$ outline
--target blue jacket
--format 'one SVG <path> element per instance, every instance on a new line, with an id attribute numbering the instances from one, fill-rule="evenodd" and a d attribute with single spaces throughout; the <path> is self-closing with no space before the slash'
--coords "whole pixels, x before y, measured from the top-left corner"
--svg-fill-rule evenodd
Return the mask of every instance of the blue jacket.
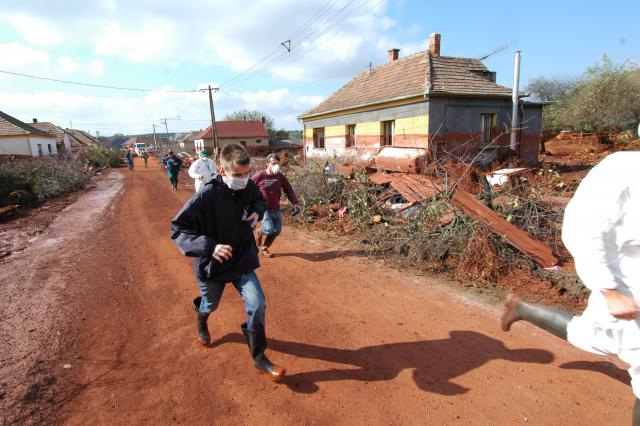
<path id="1" fill-rule="evenodd" d="M 265 208 L 265 201 L 255 183 L 250 179 L 245 189 L 233 192 L 223 181 L 221 176 L 216 176 L 206 184 L 204 189 L 191 197 L 171 222 L 171 237 L 183 255 L 194 257 L 194 267 L 198 280 L 214 282 L 229 282 L 238 280 L 243 274 L 259 267 L 258 251 L 250 223 L 243 219 L 256 212 L 262 220 Z M 221 263 L 211 257 L 217 244 L 224 244 L 232 246 L 232 257 L 227 261 Z"/>

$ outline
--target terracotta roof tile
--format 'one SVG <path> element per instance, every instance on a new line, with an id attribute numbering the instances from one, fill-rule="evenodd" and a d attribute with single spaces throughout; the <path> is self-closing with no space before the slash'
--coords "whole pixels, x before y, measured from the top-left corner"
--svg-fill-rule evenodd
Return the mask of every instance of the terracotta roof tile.
<path id="1" fill-rule="evenodd" d="M 357 75 L 316 107 L 304 113 L 302 117 L 332 111 L 337 111 L 362 105 L 378 103 L 400 98 L 430 94 L 472 95 L 489 96 L 510 96 L 512 90 L 488 80 L 489 71 L 482 62 L 476 59 L 440 56 L 434 55 L 428 51 L 423 51 L 389 63 Z M 486 79 L 481 74 L 487 75 Z"/>
<path id="2" fill-rule="evenodd" d="M 0 111 L 0 136 L 26 135 L 49 136 L 53 136 L 43 131 L 21 121 L 7 114 Z"/>
<path id="3" fill-rule="evenodd" d="M 30 123 L 31 126 L 48 133 L 56 138 L 56 142 L 60 144 L 64 143 L 64 133 L 65 133 L 63 129 L 49 122 L 39 122 L 35 123 Z"/>

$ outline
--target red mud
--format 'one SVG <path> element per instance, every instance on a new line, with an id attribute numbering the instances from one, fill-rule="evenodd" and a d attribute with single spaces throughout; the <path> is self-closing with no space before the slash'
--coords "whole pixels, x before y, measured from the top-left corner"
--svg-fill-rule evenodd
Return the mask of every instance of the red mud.
<path id="1" fill-rule="evenodd" d="M 4 283 L 22 284 L 23 302 L 39 287 L 58 285 L 21 336 L 24 342 L 34 342 L 31 348 L 14 347 L 10 358 L 3 353 L 1 414 L 3 422 L 89 424 L 404 424 L 629 424 L 633 395 L 618 361 L 586 354 L 531 326 L 516 324 L 510 334 L 499 330 L 499 309 L 452 291 L 442 279 L 394 271 L 361 256 L 359 252 L 288 229 L 272 248 L 277 257 L 263 260 L 259 273 L 267 298 L 271 359 L 287 367 L 288 375 L 281 384 L 274 384 L 255 374 L 238 326 L 245 319 L 241 301 L 233 289 L 228 288 L 218 311 L 210 319 L 214 343 L 208 350 L 197 346 L 191 300 L 197 293 L 189 260 L 180 255 L 169 239 L 168 223 L 191 192 L 185 189 L 173 192 L 157 163 L 124 174 L 124 190 L 95 221 L 90 232 L 74 234 L 49 246 L 53 254 L 31 263 L 26 257 L 7 257 L 0 277 Z M 11 325 L 22 327 L 19 314 Z"/>

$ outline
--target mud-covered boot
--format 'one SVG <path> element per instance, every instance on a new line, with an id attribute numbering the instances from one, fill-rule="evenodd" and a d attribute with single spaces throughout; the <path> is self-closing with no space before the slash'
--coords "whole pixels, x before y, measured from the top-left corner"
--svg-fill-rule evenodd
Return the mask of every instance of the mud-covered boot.
<path id="1" fill-rule="evenodd" d="M 632 426 L 640 426 L 640 399 L 636 398 L 633 410 L 632 422 Z"/>
<path id="2" fill-rule="evenodd" d="M 246 323 L 241 325 L 242 331 L 250 350 L 251 355 L 254 361 L 254 366 L 259 372 L 268 376 L 271 380 L 276 381 L 280 380 L 285 374 L 285 369 L 272 363 L 266 356 L 264 352 L 267 346 L 265 330 L 258 332 L 249 331 L 246 327 Z"/>
<path id="3" fill-rule="evenodd" d="M 524 320 L 545 330 L 563 339 L 567 340 L 567 326 L 573 317 L 569 314 L 559 310 L 523 302 L 519 297 L 511 296 L 505 304 L 505 310 L 501 322 L 501 329 L 508 332 L 512 324 L 517 321 Z"/>
<path id="4" fill-rule="evenodd" d="M 211 337 L 208 328 L 207 322 L 209 314 L 202 314 L 199 310 L 200 304 L 202 297 L 198 297 L 193 300 L 193 307 L 197 314 L 197 320 L 198 338 L 199 344 L 205 347 L 209 346 L 211 342 Z"/>

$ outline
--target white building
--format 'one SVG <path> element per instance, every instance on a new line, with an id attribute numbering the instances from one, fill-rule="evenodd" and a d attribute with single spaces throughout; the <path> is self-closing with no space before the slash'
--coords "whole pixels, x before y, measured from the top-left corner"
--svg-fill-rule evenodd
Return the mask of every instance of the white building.
<path id="1" fill-rule="evenodd" d="M 42 156 L 54 155 L 58 153 L 56 143 L 56 137 L 42 130 L 36 128 L 0 111 L 0 155 L 20 155 L 37 157 Z"/>

